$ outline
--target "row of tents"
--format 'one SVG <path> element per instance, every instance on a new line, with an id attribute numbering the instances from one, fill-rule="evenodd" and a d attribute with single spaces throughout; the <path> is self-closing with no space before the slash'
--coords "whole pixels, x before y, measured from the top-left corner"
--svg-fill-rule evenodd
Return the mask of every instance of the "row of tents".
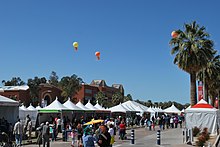
<path id="1" fill-rule="evenodd" d="M 36 117 L 38 113 L 57 113 L 69 111 L 73 112 L 76 111 L 79 113 L 90 112 L 94 113 L 98 112 L 103 113 L 118 113 L 116 112 L 125 113 L 130 113 L 141 114 L 145 112 L 148 112 L 152 114 L 159 113 L 175 113 L 179 114 L 182 112 L 173 105 L 166 109 L 162 110 L 161 108 L 157 108 L 147 107 L 136 102 L 132 101 L 128 101 L 108 109 L 103 108 L 101 105 L 97 104 L 93 106 L 89 101 L 85 106 L 79 101 L 75 106 L 69 99 L 63 104 L 60 103 L 57 98 L 49 105 L 47 107 L 41 108 L 39 106 L 35 108 L 31 105 L 27 108 L 23 106 L 19 107 L 19 103 L 18 102 L 5 97 L 0 95 L 0 116 L 3 117 L 14 124 L 18 117 L 23 118 L 28 114 L 33 117 L 32 120 Z M 190 129 L 194 127 L 197 127 L 201 129 L 207 127 L 211 134 L 217 134 L 219 129 L 220 121 L 220 111 L 210 105 L 202 99 L 195 105 L 184 110 L 185 116 L 186 128 Z"/>

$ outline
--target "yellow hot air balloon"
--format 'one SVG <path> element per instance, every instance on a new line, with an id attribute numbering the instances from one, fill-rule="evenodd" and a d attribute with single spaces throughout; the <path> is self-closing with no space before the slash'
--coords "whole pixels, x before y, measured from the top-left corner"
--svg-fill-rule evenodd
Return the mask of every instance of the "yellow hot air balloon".
<path id="1" fill-rule="evenodd" d="M 74 42 L 73 45 L 74 48 L 77 52 L 78 46 L 78 42 Z"/>

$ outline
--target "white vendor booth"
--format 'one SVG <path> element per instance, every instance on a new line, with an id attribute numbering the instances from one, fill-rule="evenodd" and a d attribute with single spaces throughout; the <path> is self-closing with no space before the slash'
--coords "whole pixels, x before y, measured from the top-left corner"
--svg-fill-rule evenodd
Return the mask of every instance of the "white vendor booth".
<path id="1" fill-rule="evenodd" d="M 185 111 L 186 128 L 189 129 L 193 129 L 191 128 L 197 127 L 201 129 L 202 131 L 204 128 L 208 128 L 209 133 L 216 135 L 217 133 L 219 123 L 219 119 L 218 121 L 220 114 L 219 116 L 220 112 L 218 109 L 216 109 L 207 103 L 205 100 L 201 99 L 198 103 L 190 108 L 187 108 Z"/>
<path id="2" fill-rule="evenodd" d="M 3 118 L 4 116 L 4 120 L 5 119 L 10 123 L 14 124 L 16 122 L 19 115 L 19 110 L 18 112 L 19 107 L 19 103 L 18 102 L 8 98 L 0 95 L 0 118 Z"/>

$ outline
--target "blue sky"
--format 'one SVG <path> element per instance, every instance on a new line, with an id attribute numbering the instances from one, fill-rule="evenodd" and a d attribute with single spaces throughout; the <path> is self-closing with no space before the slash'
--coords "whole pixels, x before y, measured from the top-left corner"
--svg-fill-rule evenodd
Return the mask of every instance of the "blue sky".
<path id="1" fill-rule="evenodd" d="M 59 77 L 68 76 L 75 74 L 83 79 L 86 83 L 90 83 L 94 79 L 104 79 L 109 86 L 116 83 L 123 84 L 125 90 L 125 94 L 131 94 L 133 99 L 159 101 L 176 101 L 181 103 L 185 103 L 189 102 L 189 75 L 179 69 L 173 62 L 174 57 L 170 53 L 169 41 L 171 32 L 176 29 L 182 29 L 184 23 L 189 23 L 196 20 L 200 26 L 205 26 L 215 44 L 215 48 L 219 49 L 220 32 L 219 7 L 219 1 L 204 2 L 197 0 L 193 1 L 187 0 L 185 2 L 172 0 L 166 1 L 152 0 L 113 0 L 109 1 L 105 0 L 49 0 L 45 1 L 29 0 L 2 0 L 0 3 L 0 40 L 1 62 L 0 81 L 5 80 L 9 80 L 13 77 L 18 76 L 24 81 L 35 76 L 48 78 L 52 71 L 55 71 Z M 79 43 L 79 48 L 77 52 L 73 49 L 72 44 L 75 40 Z M 94 55 L 96 51 L 101 51 L 101 60 L 97 61 Z"/>

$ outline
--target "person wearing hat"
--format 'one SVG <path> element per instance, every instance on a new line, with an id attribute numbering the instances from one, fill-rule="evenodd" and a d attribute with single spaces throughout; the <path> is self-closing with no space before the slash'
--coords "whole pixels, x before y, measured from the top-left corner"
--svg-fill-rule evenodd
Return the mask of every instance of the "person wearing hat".
<path id="1" fill-rule="evenodd" d="M 95 139 L 92 135 L 92 129 L 90 127 L 86 127 L 84 131 L 83 140 L 83 146 L 86 147 L 95 147 L 94 140 L 95 142 Z"/>
<path id="2" fill-rule="evenodd" d="M 45 147 L 46 142 L 47 143 L 47 147 L 51 146 L 50 145 L 49 136 L 50 135 L 49 132 L 50 128 L 49 130 L 49 122 L 45 122 L 47 123 L 43 126 L 42 134 L 43 140 L 43 147 Z"/>

